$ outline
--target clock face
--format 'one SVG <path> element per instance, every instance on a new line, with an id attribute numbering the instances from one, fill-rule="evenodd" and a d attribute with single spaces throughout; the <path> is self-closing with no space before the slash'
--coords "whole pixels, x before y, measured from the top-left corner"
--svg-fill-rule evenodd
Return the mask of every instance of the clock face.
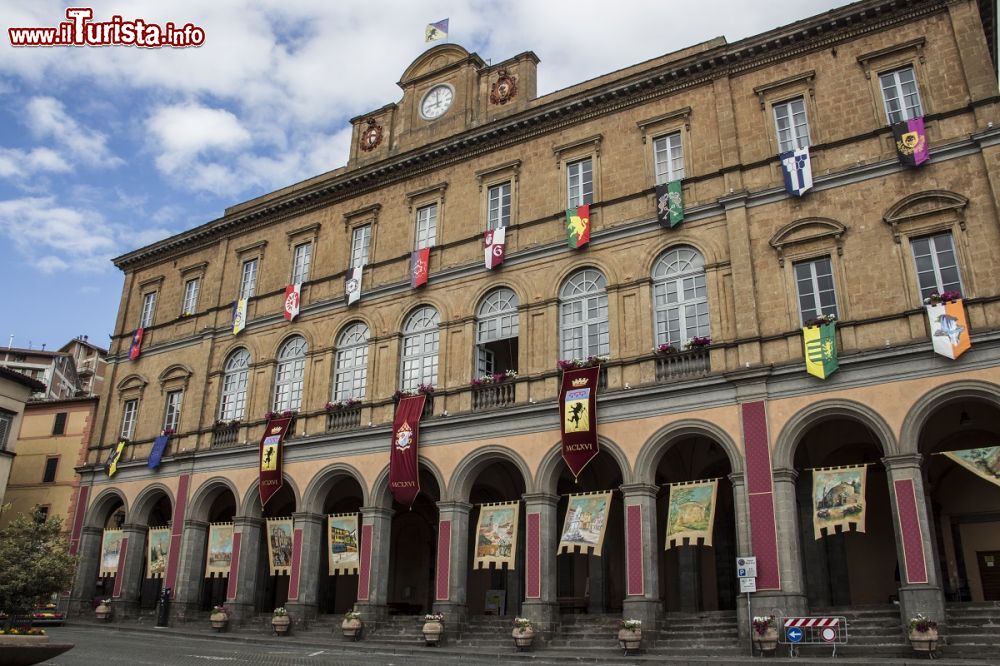
<path id="1" fill-rule="evenodd" d="M 421 104 L 420 110 L 422 117 L 428 120 L 433 120 L 443 115 L 449 109 L 454 97 L 454 93 L 450 86 L 444 85 L 439 85 L 432 88 L 425 96 Z"/>

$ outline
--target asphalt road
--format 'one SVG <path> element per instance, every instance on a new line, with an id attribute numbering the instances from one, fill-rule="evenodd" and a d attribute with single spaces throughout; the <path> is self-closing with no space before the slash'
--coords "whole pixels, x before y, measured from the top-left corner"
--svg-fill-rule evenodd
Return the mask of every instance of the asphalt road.
<path id="1" fill-rule="evenodd" d="M 157 635 L 153 633 L 120 632 L 90 629 L 83 627 L 64 626 L 47 628 L 51 642 L 76 644 L 72 650 L 44 663 L 50 666 L 168 666 L 180 665 L 223 666 L 249 664 L 266 664 L 278 666 L 360 665 L 375 664 L 386 666 L 438 666 L 444 664 L 497 664 L 497 659 L 483 660 L 470 656 L 459 657 L 443 654 L 428 655 L 428 659 L 415 658 L 411 655 L 349 653 L 339 650 L 324 650 L 318 647 L 296 646 L 293 642 L 280 639 L 273 644 L 249 644 L 231 640 L 208 639 L 196 636 L 184 637 L 173 634 Z"/>

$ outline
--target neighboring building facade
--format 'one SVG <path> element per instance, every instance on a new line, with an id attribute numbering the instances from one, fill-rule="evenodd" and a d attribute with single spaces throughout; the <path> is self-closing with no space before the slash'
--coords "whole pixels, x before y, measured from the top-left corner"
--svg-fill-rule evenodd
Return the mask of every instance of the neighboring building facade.
<path id="1" fill-rule="evenodd" d="M 107 366 L 107 350 L 89 342 L 89 336 L 81 335 L 65 344 L 59 351 L 70 354 L 73 358 L 79 382 L 78 395 L 93 396 L 99 396 L 103 390 L 104 384 L 104 377 Z"/>
<path id="2" fill-rule="evenodd" d="M 401 76 L 402 100 L 356 118 L 348 166 L 228 209 L 222 218 L 117 258 L 125 280 L 103 397 L 86 462 L 72 541 L 81 558 L 74 598 L 80 608 L 110 584 L 121 618 L 153 606 L 161 583 L 174 589 L 177 616 L 192 617 L 223 601 L 242 619 L 282 604 L 304 619 L 357 606 L 370 618 L 440 609 L 457 623 L 484 610 L 488 590 L 505 590 L 507 612 L 530 616 L 546 631 L 558 628 L 561 612 L 622 613 L 648 622 L 663 612 L 746 608 L 739 599 L 734 558 L 753 554 L 759 559 L 755 610 L 795 612 L 897 601 L 905 618 L 919 611 L 943 621 L 945 603 L 989 597 L 977 574 L 978 554 L 1000 550 L 1000 487 L 966 473 L 937 452 L 996 444 L 1000 428 L 1000 265 L 998 96 L 991 44 L 975 1 L 869 1 L 846 7 L 732 44 L 716 39 L 536 98 L 536 57 L 529 52 L 492 65 L 454 44 L 437 45 L 416 59 Z M 601 452 L 576 482 L 560 458 L 557 360 L 606 354 L 598 414 Z M 868 463 L 867 531 L 812 538 L 811 468 Z M 387 471 L 395 391 L 436 387 L 420 427 L 420 496 L 411 510 L 391 501 Z M 720 478 L 712 546 L 664 548 L 668 483 Z M 469 544 L 481 503 L 521 500 L 520 538 L 514 571 L 472 570 Z M 569 493 L 614 490 L 603 557 L 555 553 Z M 932 291 L 955 289 L 964 296 L 973 347 L 954 362 L 935 355 L 922 299 Z M 258 495 L 258 448 L 266 411 L 296 410 L 294 433 L 284 447 L 284 486 L 262 511 Z M 323 515 L 360 511 L 362 562 L 358 576 L 329 576 Z M 836 313 L 840 369 L 824 382 L 805 373 L 801 323 L 821 313 Z M 931 161 L 917 169 L 900 167 L 888 122 L 920 116 L 925 118 Z M 267 575 L 264 519 L 287 516 L 294 520 L 294 556 L 287 575 Z M 229 581 L 204 576 L 209 523 L 233 523 L 236 534 Z M 785 192 L 778 152 L 809 145 L 816 186 L 800 198 Z M 681 180 L 686 219 L 669 230 L 656 223 L 655 184 Z M 163 581 L 146 576 L 146 533 L 169 527 L 172 549 Z M 565 209 L 590 204 L 591 240 L 583 250 L 567 249 Z M 122 528 L 117 575 L 96 585 L 102 529 Z M 507 258 L 496 271 L 484 268 L 484 232 L 504 226 Z M 412 289 L 411 253 L 429 246 L 429 283 Z M 166 428 L 176 429 L 157 472 L 146 467 L 153 439 Z M 282 315 L 290 282 L 302 282 L 301 315 L 290 324 Z M 361 301 L 345 305 L 345 276 L 350 267 L 363 267 Z M 708 335 L 712 346 L 669 356 L 653 351 Z M 102 465 L 122 437 L 130 441 L 111 480 Z M 473 385 L 471 378 L 510 369 L 518 376 L 500 385 Z M 233 307 L 245 298 L 246 329 L 233 335 Z M 143 327 L 141 355 L 129 361 L 133 330 Z M 362 404 L 328 413 L 324 404 L 351 398 Z"/>
<path id="3" fill-rule="evenodd" d="M 44 386 L 31 397 L 38 399 L 61 399 L 75 396 L 79 390 L 79 382 L 74 357 L 67 352 L 27 349 L 9 347 L 0 351 L 0 366 L 8 368 L 39 381 Z"/>
<path id="4" fill-rule="evenodd" d="M 76 466 L 84 463 L 99 398 L 94 396 L 60 400 L 29 401 L 25 406 L 18 436 L 18 450 L 10 474 L 5 501 L 11 504 L 10 510 L 0 516 L 0 527 L 4 526 L 19 513 L 31 514 L 38 506 L 48 516 L 61 517 L 65 530 L 69 532 L 80 480 L 75 471 Z"/>
<path id="5" fill-rule="evenodd" d="M 0 367 L 0 508 L 6 501 L 6 491 L 15 456 L 17 437 L 26 403 L 34 392 L 43 390 L 45 386 L 36 380 L 4 367 Z"/>

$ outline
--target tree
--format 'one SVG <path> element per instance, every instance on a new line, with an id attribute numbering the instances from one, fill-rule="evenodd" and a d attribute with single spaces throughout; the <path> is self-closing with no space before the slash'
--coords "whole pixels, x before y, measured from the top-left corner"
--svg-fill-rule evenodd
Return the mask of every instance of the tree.
<path id="1" fill-rule="evenodd" d="M 72 580 L 76 558 L 68 553 L 68 541 L 61 531 L 62 519 L 55 517 L 47 518 L 37 509 L 32 517 L 21 513 L 4 528 L 0 532 L 0 611 L 6 611 L 9 623 L 15 614 L 28 611 L 43 598 L 68 588 Z"/>

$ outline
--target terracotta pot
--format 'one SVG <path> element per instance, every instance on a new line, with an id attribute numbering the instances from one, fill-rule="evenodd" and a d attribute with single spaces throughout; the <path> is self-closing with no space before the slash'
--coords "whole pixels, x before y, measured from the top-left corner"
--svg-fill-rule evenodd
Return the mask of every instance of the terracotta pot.
<path id="1" fill-rule="evenodd" d="M 920 632 L 915 629 L 910 631 L 908 637 L 914 650 L 920 652 L 932 652 L 936 651 L 939 636 L 936 628 L 924 632 Z"/>
<path id="2" fill-rule="evenodd" d="M 532 646 L 535 635 L 535 631 L 531 626 L 522 628 L 514 627 L 512 631 L 512 637 L 516 647 L 520 650 L 529 650 Z"/>
<path id="3" fill-rule="evenodd" d="M 431 646 L 436 646 L 440 640 L 441 635 L 443 632 L 443 624 L 438 621 L 428 621 L 423 624 L 422 632 L 424 636 L 426 645 Z"/>
<path id="4" fill-rule="evenodd" d="M 361 619 L 344 619 L 342 622 L 341 627 L 344 637 L 354 640 L 358 640 L 360 636 L 363 625 Z"/>
<path id="5" fill-rule="evenodd" d="M 227 626 L 229 619 L 228 613 L 221 612 L 213 612 L 210 616 L 210 621 L 212 628 L 213 628 L 220 632 Z"/>
<path id="6" fill-rule="evenodd" d="M 20 635 L 4 634 L 0 636 L 0 647 L 12 647 L 24 645 L 34 645 L 45 644 L 49 642 L 49 637 L 46 635 Z"/>
<path id="7" fill-rule="evenodd" d="M 623 628 L 619 630 L 618 637 L 620 646 L 626 653 L 636 651 L 640 648 L 642 636 L 642 632 L 641 629 L 635 630 L 630 630 Z"/>
<path id="8" fill-rule="evenodd" d="M 777 648 L 778 640 L 778 636 L 776 627 L 770 626 L 762 634 L 757 632 L 756 630 L 752 630 L 753 634 L 753 642 L 755 647 L 762 652 L 774 652 Z"/>
<path id="9" fill-rule="evenodd" d="M 289 632 L 291 621 L 288 615 L 283 616 L 273 616 L 271 623 L 275 634 L 285 634 Z"/>
<path id="10" fill-rule="evenodd" d="M 102 621 L 106 621 L 110 619 L 112 612 L 112 606 L 102 603 L 97 606 L 95 610 L 95 618 Z"/>

